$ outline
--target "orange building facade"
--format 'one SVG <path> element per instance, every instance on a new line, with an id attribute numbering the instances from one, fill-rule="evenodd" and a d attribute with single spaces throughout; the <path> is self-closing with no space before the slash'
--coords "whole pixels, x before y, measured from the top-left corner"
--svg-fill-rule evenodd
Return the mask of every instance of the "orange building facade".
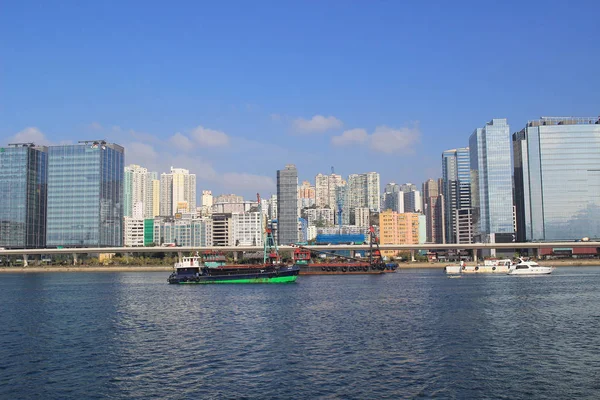
<path id="1" fill-rule="evenodd" d="M 419 244 L 419 213 L 398 213 L 394 211 L 388 210 L 379 213 L 379 228 L 380 244 Z M 398 255 L 399 251 L 391 250 L 382 251 L 383 256 L 393 257 Z"/>

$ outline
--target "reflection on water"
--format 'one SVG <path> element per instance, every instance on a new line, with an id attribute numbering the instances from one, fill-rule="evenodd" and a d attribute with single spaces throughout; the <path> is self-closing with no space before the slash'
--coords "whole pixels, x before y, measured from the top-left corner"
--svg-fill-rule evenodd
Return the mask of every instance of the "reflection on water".
<path id="1" fill-rule="evenodd" d="M 405 270 L 381 276 L 304 276 L 292 285 L 239 285 L 185 286 L 167 285 L 165 273 L 71 273 L 9 274 L 0 276 L 1 323 L 0 328 L 0 398 L 9 398 L 273 398 L 471 398 L 594 398 L 600 388 L 597 373 L 600 367 L 598 327 L 600 323 L 600 267 L 560 268 L 548 277 L 514 277 L 502 275 L 478 275 L 449 280 L 440 270 Z"/>

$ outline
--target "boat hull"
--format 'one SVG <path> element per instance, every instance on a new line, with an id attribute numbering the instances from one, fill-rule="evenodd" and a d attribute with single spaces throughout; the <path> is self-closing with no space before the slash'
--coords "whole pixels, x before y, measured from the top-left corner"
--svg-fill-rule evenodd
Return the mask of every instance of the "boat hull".
<path id="1" fill-rule="evenodd" d="M 174 274 L 167 279 L 170 284 L 243 284 L 266 283 L 292 283 L 296 281 L 300 270 L 294 266 L 268 270 L 249 271 L 247 268 L 241 269 L 214 269 L 210 270 L 205 274 L 198 276 L 178 276 Z"/>
<path id="2" fill-rule="evenodd" d="M 300 265 L 300 275 L 354 275 L 377 274 L 391 273 L 396 272 L 397 266 L 391 267 L 384 267 L 370 266 L 367 264 L 363 265 L 349 264 L 319 264 L 315 265 Z"/>
<path id="3" fill-rule="evenodd" d="M 539 269 L 535 270 L 518 270 L 514 269 L 509 271 L 508 275 L 526 276 L 539 275 L 548 275 L 552 273 L 553 269 L 554 268 L 548 267 L 540 267 Z"/>

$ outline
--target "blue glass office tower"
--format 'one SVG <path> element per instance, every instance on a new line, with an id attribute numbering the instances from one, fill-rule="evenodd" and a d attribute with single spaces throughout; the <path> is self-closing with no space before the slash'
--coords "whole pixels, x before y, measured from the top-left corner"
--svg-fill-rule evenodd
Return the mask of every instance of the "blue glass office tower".
<path id="1" fill-rule="evenodd" d="M 89 141 L 74 145 L 50 146 L 48 154 L 48 192 L 47 247 L 61 246 L 68 247 L 102 247 L 123 246 L 123 231 L 122 227 L 123 213 L 124 150 L 121 146 L 100 141 Z"/>
<path id="2" fill-rule="evenodd" d="M 447 150 L 442 153 L 442 180 L 445 210 L 445 236 L 446 243 L 457 243 L 456 210 L 471 208 L 471 184 L 470 161 L 470 152 L 468 147 L 462 148 Z"/>
<path id="3" fill-rule="evenodd" d="M 501 233 L 508 234 L 514 233 L 511 147 L 509 127 L 506 119 L 494 119 L 481 128 L 476 129 L 469 138 L 471 184 L 471 196 L 473 211 L 474 232 L 480 241 L 486 241 L 488 235 Z"/>
<path id="4" fill-rule="evenodd" d="M 42 146 L 36 146 L 32 143 L 25 143 L 21 144 L 12 144 L 8 147 L 0 148 L 0 247 L 9 248 L 43 248 L 46 244 L 46 210 L 47 168 L 47 148 Z"/>
<path id="5" fill-rule="evenodd" d="M 519 241 L 536 241 L 573 240 L 585 237 L 600 238 L 600 121 L 597 117 L 583 118 L 544 117 L 536 121 L 529 121 L 523 130 L 512 135 L 515 164 L 514 168 L 517 216 L 517 237 Z"/>

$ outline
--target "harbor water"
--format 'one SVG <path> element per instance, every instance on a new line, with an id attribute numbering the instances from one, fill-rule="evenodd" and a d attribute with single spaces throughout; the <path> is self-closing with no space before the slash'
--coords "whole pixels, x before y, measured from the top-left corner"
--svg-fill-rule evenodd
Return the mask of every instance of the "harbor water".
<path id="1" fill-rule="evenodd" d="M 440 269 L 406 270 L 375 276 L 301 276 L 295 284 L 271 285 L 168 285 L 165 272 L 45 273 L 0 274 L 0 399 L 160 398 L 165 399 L 317 399 L 371 399 L 432 398 L 455 399 L 536 399 L 599 398 L 600 386 L 600 267 L 563 267 L 546 276 L 520 277 L 501 275 L 473 275 L 450 278 Z"/>

